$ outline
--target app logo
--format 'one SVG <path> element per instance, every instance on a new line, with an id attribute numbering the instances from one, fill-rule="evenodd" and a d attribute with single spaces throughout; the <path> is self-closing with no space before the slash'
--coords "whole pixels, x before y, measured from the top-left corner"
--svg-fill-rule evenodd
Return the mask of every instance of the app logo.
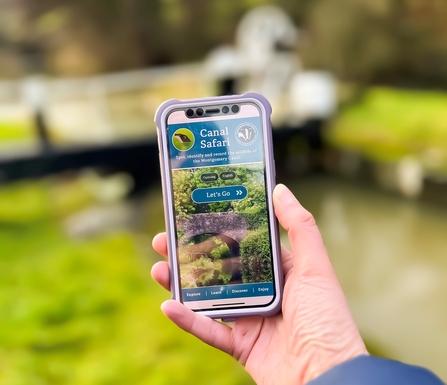
<path id="1" fill-rule="evenodd" d="M 252 144 L 256 141 L 258 134 L 256 127 L 252 124 L 247 122 L 248 123 L 243 123 L 237 127 L 235 134 L 237 142 L 242 145 L 244 146 L 248 146 Z"/>
<path id="2" fill-rule="evenodd" d="M 181 128 L 177 130 L 176 130 L 172 137 L 172 142 L 175 148 L 180 151 L 187 151 L 191 149 L 193 147 L 195 140 L 194 134 L 188 129 L 186 128 Z"/>

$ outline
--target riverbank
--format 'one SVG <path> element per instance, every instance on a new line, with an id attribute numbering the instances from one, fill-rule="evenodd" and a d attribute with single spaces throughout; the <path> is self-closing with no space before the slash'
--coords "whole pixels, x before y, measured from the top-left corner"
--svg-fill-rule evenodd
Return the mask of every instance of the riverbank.
<path id="1" fill-rule="evenodd" d="M 336 147 L 346 150 L 360 153 L 369 159 L 377 161 L 389 162 L 396 161 L 406 156 L 413 156 L 419 159 L 428 169 L 438 169 L 447 173 L 447 111 L 445 107 L 447 103 L 447 94 L 443 92 L 393 89 L 389 88 L 372 87 L 364 92 L 360 100 L 345 106 L 335 118 L 327 132 L 327 140 Z"/>

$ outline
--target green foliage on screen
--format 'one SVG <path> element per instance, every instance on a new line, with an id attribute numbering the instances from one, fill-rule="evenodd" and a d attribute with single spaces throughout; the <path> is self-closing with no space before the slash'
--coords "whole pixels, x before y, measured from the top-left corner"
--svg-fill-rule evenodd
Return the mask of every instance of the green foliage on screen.
<path id="1" fill-rule="evenodd" d="M 268 282 L 273 280 L 272 273 L 270 244 L 269 239 L 269 233 L 267 228 L 262 228 L 252 232 L 240 242 L 241 263 L 242 279 L 244 283 Z"/>
<path id="2" fill-rule="evenodd" d="M 218 245 L 213 249 L 211 251 L 211 255 L 214 260 L 218 260 L 227 258 L 231 256 L 231 254 L 229 246 L 224 242 L 216 238 L 215 243 Z"/>
<path id="3" fill-rule="evenodd" d="M 261 215 L 266 212 L 266 202 L 264 190 L 264 170 L 262 165 L 252 165 L 248 166 L 230 166 L 201 168 L 197 170 L 174 170 L 173 175 L 174 205 L 176 214 L 180 219 L 192 214 L 214 212 L 221 212 L 234 211 L 250 213 L 258 213 Z M 197 204 L 192 201 L 191 195 L 192 191 L 198 188 L 221 187 L 236 185 L 243 185 L 248 189 L 248 194 L 245 199 L 238 201 L 228 201 Z M 226 180 L 219 178 L 211 183 L 201 181 L 201 175 L 211 173 L 223 173 L 222 172 L 233 171 L 236 175 L 234 179 Z"/>

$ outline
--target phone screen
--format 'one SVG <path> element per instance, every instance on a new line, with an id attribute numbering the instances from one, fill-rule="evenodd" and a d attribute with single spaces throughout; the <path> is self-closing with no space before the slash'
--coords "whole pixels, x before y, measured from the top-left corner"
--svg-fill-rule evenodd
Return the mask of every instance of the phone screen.
<path id="1" fill-rule="evenodd" d="M 194 118 L 188 118 L 183 110 L 174 110 L 167 116 L 167 124 L 169 147 L 169 157 L 175 225 L 176 247 L 181 290 L 181 301 L 192 310 L 207 310 L 269 305 L 275 297 L 272 249 L 266 186 L 266 168 L 264 156 L 263 120 L 259 108 L 254 104 L 248 102 L 239 105 L 241 110 L 234 115 Z"/>

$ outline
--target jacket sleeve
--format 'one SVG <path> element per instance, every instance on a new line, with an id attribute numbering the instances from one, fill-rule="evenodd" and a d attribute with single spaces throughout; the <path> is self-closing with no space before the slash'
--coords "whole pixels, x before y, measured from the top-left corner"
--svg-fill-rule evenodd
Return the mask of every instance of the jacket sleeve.
<path id="1" fill-rule="evenodd" d="M 443 385 L 442 381 L 432 373 L 426 369 L 419 367 L 408 365 L 395 361 L 383 359 L 376 357 L 363 355 L 338 365 L 306 384 L 308 385 Z"/>

